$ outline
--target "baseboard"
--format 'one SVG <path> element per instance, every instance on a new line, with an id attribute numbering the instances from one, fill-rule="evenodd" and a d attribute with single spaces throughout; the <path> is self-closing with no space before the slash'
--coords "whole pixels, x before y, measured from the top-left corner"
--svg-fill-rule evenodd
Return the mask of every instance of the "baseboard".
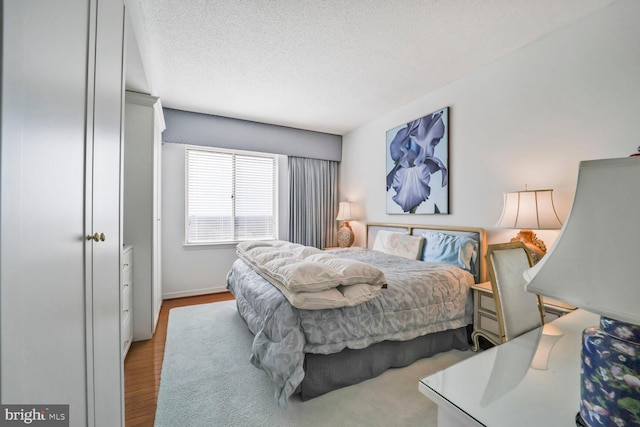
<path id="1" fill-rule="evenodd" d="M 202 295 L 216 293 L 227 292 L 228 290 L 224 287 L 218 287 L 216 288 L 208 288 L 193 290 L 186 291 L 174 292 L 163 293 L 162 298 L 163 300 L 170 299 L 186 297 Z"/>

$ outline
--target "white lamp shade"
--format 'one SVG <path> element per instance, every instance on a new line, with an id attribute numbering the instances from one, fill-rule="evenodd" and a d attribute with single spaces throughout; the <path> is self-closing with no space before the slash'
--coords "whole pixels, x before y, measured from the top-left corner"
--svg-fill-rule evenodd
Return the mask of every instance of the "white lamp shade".
<path id="1" fill-rule="evenodd" d="M 570 214 L 557 240 L 547 255 L 535 266 L 524 273 L 527 291 L 555 298 L 595 313 L 628 323 L 640 324 L 640 266 L 638 262 L 638 249 L 640 245 L 640 157 L 586 161 L 580 163 L 576 193 Z"/>
<path id="2" fill-rule="evenodd" d="M 544 190 L 521 191 L 505 193 L 503 211 L 497 226 L 503 228 L 528 229 L 557 229 L 561 228 L 562 224 L 557 215 L 554 207 L 552 194 L 553 190 L 548 189 Z"/>
<path id="3" fill-rule="evenodd" d="M 340 202 L 339 205 L 339 211 L 336 220 L 350 220 L 354 219 L 353 211 L 352 207 L 352 203 L 348 202 Z"/>

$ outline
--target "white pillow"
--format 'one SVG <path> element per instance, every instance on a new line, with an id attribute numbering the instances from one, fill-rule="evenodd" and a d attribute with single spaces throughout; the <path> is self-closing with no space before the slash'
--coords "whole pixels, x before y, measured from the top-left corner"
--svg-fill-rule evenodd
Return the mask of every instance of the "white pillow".
<path id="1" fill-rule="evenodd" d="M 415 236 L 403 233 L 392 232 L 385 230 L 381 230 L 376 233 L 374 244 L 372 249 L 386 253 L 399 256 L 410 259 L 418 259 L 421 255 L 424 242 L 424 238 L 420 236 Z"/>

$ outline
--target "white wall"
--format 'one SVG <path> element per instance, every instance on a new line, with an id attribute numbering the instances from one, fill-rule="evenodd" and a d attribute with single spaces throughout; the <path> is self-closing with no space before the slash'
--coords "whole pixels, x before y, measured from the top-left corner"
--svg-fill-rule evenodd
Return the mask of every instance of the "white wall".
<path id="1" fill-rule="evenodd" d="M 368 222 L 385 222 L 479 226 L 487 229 L 490 243 L 506 241 L 516 232 L 494 228 L 501 212 L 503 192 L 525 189 L 553 188 L 557 211 L 563 222 L 570 210 L 576 182 L 579 161 L 598 158 L 624 157 L 634 152 L 640 143 L 640 55 L 638 50 L 640 1 L 620 0 L 613 4 L 445 87 L 368 123 L 343 137 L 343 159 L 340 171 L 341 199 L 356 202 L 362 211 L 359 221 L 352 221 L 357 245 L 364 245 L 364 225 Z M 387 130 L 440 109 L 449 105 L 450 145 L 450 215 L 387 215 L 385 204 L 385 134 Z M 537 235 L 549 245 L 557 235 L 558 231 L 540 231 Z"/>
<path id="2" fill-rule="evenodd" d="M 226 291 L 226 275 L 237 258 L 235 254 L 235 244 L 211 246 L 184 246 L 185 219 L 185 145 L 173 143 L 162 143 L 162 277 L 163 299 Z M 287 239 L 288 207 L 286 156 L 279 156 L 279 209 L 280 213 L 279 234 L 281 239 Z"/>
<path id="3" fill-rule="evenodd" d="M 516 232 L 493 228 L 501 213 L 503 192 L 525 189 L 553 188 L 558 214 L 564 221 L 572 204 L 579 160 L 628 156 L 640 145 L 640 59 L 637 47 L 640 31 L 635 22 L 640 13 L 640 1 L 619 0 L 613 4 L 445 87 L 381 117 L 343 136 L 340 176 L 341 200 L 356 201 L 361 214 L 358 221 L 351 221 L 356 237 L 356 245 L 364 245 L 364 225 L 368 222 L 387 222 L 479 226 L 487 229 L 490 243 L 506 241 Z M 450 106 L 450 215 L 387 215 L 385 204 L 385 134 L 387 130 L 446 106 Z M 225 290 L 225 276 L 236 258 L 234 245 L 195 247 L 184 247 L 184 145 L 163 143 L 162 205 L 163 209 L 163 298 L 170 298 Z M 281 193 L 281 233 L 286 233 L 286 197 Z M 539 231 L 537 235 L 550 245 L 557 235 L 558 231 Z M 279 172 L 286 182 L 286 162 Z"/>

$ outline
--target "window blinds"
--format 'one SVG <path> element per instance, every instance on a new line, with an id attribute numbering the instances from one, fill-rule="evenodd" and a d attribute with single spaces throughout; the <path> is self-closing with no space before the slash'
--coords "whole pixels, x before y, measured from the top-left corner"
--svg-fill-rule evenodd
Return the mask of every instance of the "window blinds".
<path id="1" fill-rule="evenodd" d="M 264 239 L 275 239 L 277 218 L 277 163 L 274 155 L 221 150 L 186 148 L 186 244 L 226 243 L 245 240 Z"/>

